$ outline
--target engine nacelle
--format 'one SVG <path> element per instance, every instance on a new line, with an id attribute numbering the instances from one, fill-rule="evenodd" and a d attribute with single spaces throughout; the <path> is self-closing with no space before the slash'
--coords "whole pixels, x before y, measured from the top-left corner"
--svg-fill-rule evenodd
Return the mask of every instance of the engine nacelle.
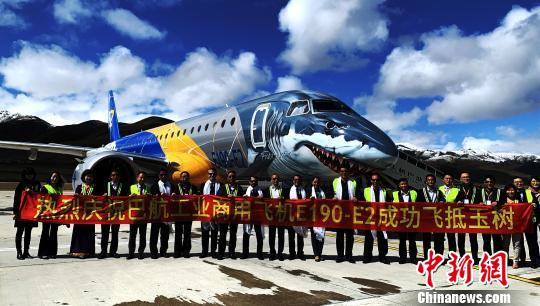
<path id="1" fill-rule="evenodd" d="M 92 170 L 95 177 L 95 182 L 99 188 L 104 187 L 110 176 L 110 172 L 114 169 L 118 170 L 120 175 L 120 180 L 124 186 L 128 186 L 134 182 L 136 173 L 141 170 L 141 167 L 136 163 L 132 157 L 113 151 L 105 151 L 89 156 L 76 166 L 72 176 L 73 190 L 77 186 L 82 183 L 81 178 L 82 173 L 86 170 Z M 142 169 L 146 171 L 148 169 Z"/>

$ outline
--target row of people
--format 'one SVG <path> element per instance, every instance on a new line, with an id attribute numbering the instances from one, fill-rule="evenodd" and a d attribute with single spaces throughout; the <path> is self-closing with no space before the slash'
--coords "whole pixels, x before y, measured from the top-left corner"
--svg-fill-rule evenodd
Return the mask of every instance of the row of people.
<path id="1" fill-rule="evenodd" d="M 485 176 L 483 189 L 471 184 L 470 172 L 460 173 L 460 187 L 453 186 L 454 178 L 449 173 L 444 176 L 442 186 L 437 187 L 435 175 L 426 175 L 424 188 L 416 190 L 410 187 L 406 179 L 399 179 L 397 191 L 390 191 L 382 187 L 380 176 L 375 173 L 370 176 L 370 187 L 357 189 L 357 182 L 349 177 L 349 169 L 342 166 L 339 170 L 340 176 L 332 182 L 332 195 L 327 196 L 321 187 L 319 178 L 313 178 L 310 189 L 304 189 L 300 175 L 294 175 L 291 188 L 283 188 L 278 174 L 271 175 L 271 185 L 263 190 L 254 176 L 250 177 L 249 186 L 244 190 L 236 181 L 236 173 L 233 169 L 227 173 L 226 182 L 222 183 L 217 180 L 217 172 L 215 168 L 208 169 L 208 180 L 198 188 L 190 183 L 189 172 L 181 172 L 181 182 L 177 185 L 169 182 L 167 169 L 160 169 L 158 179 L 150 188 L 145 182 L 145 172 L 139 172 L 136 177 L 137 182 L 128 188 L 121 184 L 119 171 L 112 170 L 103 194 L 111 196 L 150 194 L 157 195 L 184 195 L 207 194 L 232 197 L 241 196 L 293 199 L 318 198 L 334 198 L 342 200 L 377 202 L 428 202 L 483 203 L 489 205 L 501 205 L 505 203 L 532 203 L 538 208 L 540 179 L 532 178 L 530 187 L 525 190 L 522 178 L 515 178 L 512 184 L 506 186 L 503 191 L 494 187 L 496 182 L 492 176 Z M 288 233 L 289 259 L 304 259 L 304 239 L 311 231 L 311 240 L 316 262 L 321 260 L 325 234 L 325 229 L 316 227 L 309 229 L 302 227 L 269 226 L 269 260 L 284 260 L 284 233 Z M 35 172 L 29 168 L 23 171 L 23 179 L 17 188 L 14 200 L 17 257 L 23 259 L 30 256 L 28 252 L 32 227 L 38 226 L 36 222 L 19 220 L 17 214 L 22 190 L 42 191 L 51 194 L 61 194 L 63 182 L 59 172 L 53 172 L 46 185 L 42 187 L 35 180 Z M 451 233 L 399 233 L 399 263 L 406 263 L 408 250 L 409 262 L 417 263 L 416 237 L 422 235 L 424 256 L 429 252 L 432 240 L 434 251 L 443 255 L 446 235 L 449 251 L 457 251 L 464 256 L 466 234 L 457 234 Z M 229 233 L 228 255 L 231 259 L 236 257 L 236 241 L 238 224 L 217 224 L 213 222 L 202 222 L 202 251 L 200 257 L 212 256 L 220 259 L 224 258 Z M 525 257 L 522 234 L 508 235 L 482 234 L 484 252 L 507 250 L 512 240 L 515 269 L 522 265 Z M 70 254 L 83 258 L 94 254 L 95 225 L 75 224 L 73 231 Z M 383 231 L 364 231 L 365 236 L 363 262 L 367 263 L 373 260 L 373 243 L 377 238 L 378 258 L 380 262 L 388 264 L 388 234 Z M 152 259 L 167 255 L 170 224 L 152 222 L 150 232 L 150 252 Z M 191 232 L 192 222 L 175 222 L 174 257 L 189 257 L 191 248 Z M 101 225 L 101 251 L 97 258 L 117 257 L 119 225 Z M 354 262 L 352 251 L 355 231 L 351 229 L 335 229 L 336 234 L 337 262 L 347 261 Z M 44 258 L 56 256 L 58 224 L 43 223 L 43 227 L 38 256 Z M 243 245 L 242 259 L 249 257 L 249 237 L 255 232 L 258 258 L 263 260 L 263 242 L 265 225 L 245 224 L 242 229 Z M 147 224 L 130 224 L 128 260 L 135 257 L 136 239 L 139 233 L 138 258 L 142 259 L 146 245 Z M 81 177 L 83 184 L 77 186 L 75 193 L 83 195 L 102 195 L 95 186 L 92 173 L 86 170 Z M 532 267 L 536 267 L 540 260 L 536 232 L 525 233 Z M 478 264 L 478 249 L 477 234 L 469 233 L 469 237 L 473 259 Z M 23 253 L 21 247 L 22 232 L 26 233 Z M 158 237 L 160 241 L 159 252 L 157 245 Z M 111 233 L 110 247 L 107 253 Z"/>

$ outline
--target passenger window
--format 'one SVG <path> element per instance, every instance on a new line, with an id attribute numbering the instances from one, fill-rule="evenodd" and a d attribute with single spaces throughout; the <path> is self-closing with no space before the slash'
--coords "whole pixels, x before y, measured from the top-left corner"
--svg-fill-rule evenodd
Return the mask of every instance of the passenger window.
<path id="1" fill-rule="evenodd" d="M 235 117 L 233 117 L 230 122 L 230 125 L 233 126 L 235 122 Z"/>
<path id="2" fill-rule="evenodd" d="M 201 129 L 201 127 L 199 124 L 197 131 L 199 133 Z"/>
<path id="3" fill-rule="evenodd" d="M 194 132 L 194 127 L 192 127 L 190 133 L 191 134 L 195 133 Z"/>
<path id="4" fill-rule="evenodd" d="M 207 131 L 209 126 L 208 122 L 205 126 L 205 129 L 203 130 Z"/>
<path id="5" fill-rule="evenodd" d="M 224 119 L 221 124 L 222 129 L 223 128 L 225 124 L 226 120 Z"/>
<path id="6" fill-rule="evenodd" d="M 292 103 L 287 113 L 287 116 L 292 116 L 301 115 L 309 113 L 309 105 L 308 101 L 303 100 L 305 101 L 297 101 Z"/>
<path id="7" fill-rule="evenodd" d="M 183 135 L 186 135 L 187 129 L 184 129 L 183 131 Z"/>

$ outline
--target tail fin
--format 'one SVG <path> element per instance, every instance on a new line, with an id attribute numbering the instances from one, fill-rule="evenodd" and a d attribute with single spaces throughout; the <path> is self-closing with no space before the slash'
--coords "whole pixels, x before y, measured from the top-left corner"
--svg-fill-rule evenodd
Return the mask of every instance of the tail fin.
<path id="1" fill-rule="evenodd" d="M 112 89 L 109 93 L 108 119 L 109 128 L 110 142 L 117 141 L 120 137 L 118 122 L 115 104 Z"/>

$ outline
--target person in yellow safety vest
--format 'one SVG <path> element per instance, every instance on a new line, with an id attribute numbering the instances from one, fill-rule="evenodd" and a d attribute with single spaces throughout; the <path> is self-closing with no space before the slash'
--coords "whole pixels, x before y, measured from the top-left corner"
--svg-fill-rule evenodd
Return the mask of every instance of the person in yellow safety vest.
<path id="1" fill-rule="evenodd" d="M 420 191 L 418 202 L 429 203 L 438 203 L 445 202 L 445 197 L 443 193 L 436 186 L 436 176 L 432 174 L 427 174 L 425 178 L 425 187 Z M 428 253 L 431 248 L 431 244 L 432 236 L 434 242 L 433 247 L 434 251 L 438 254 L 443 255 L 444 251 L 444 232 L 423 232 L 423 244 L 424 260 L 428 260 Z"/>
<path id="2" fill-rule="evenodd" d="M 399 232 L 399 257 L 400 255 L 399 263 L 404 265 L 407 261 L 407 239 L 409 242 L 409 255 L 410 263 L 415 264 L 417 263 L 416 232 Z M 400 178 L 398 182 L 399 190 L 393 192 L 393 202 L 400 203 L 407 203 L 416 202 L 417 198 L 417 192 L 411 189 L 408 182 L 407 178 Z"/>
<path id="3" fill-rule="evenodd" d="M 443 177 L 443 185 L 438 188 L 444 194 L 446 203 L 455 203 L 457 197 L 459 193 L 459 189 L 453 186 L 454 178 L 452 174 L 446 173 Z M 456 252 L 457 250 L 456 237 L 455 233 L 447 233 L 448 245 L 449 251 L 452 251 Z"/>
<path id="4" fill-rule="evenodd" d="M 534 231 L 528 231 L 524 233 L 526 238 L 529 251 L 529 255 L 531 262 L 531 268 L 537 268 L 540 263 L 540 255 L 538 243 L 537 238 L 537 229 L 536 231 L 537 223 L 536 216 L 533 215 L 533 223 Z M 521 203 L 530 203 L 537 208 L 538 205 L 537 200 L 530 189 L 525 189 L 524 184 L 523 178 L 519 177 L 514 177 L 513 182 L 516 187 L 516 196 L 520 204 Z M 525 258 L 526 256 L 524 247 L 522 247 L 520 256 L 522 261 L 520 262 L 525 263 Z"/>
<path id="5" fill-rule="evenodd" d="M 42 225 L 42 231 L 38 251 L 38 255 L 41 259 L 56 258 L 58 242 L 57 238 L 58 224 L 43 222 Z M 50 195 L 63 195 L 63 189 L 64 181 L 59 171 L 53 171 L 50 177 L 45 185 L 43 185 L 40 191 L 42 193 L 46 193 Z"/>
<path id="6" fill-rule="evenodd" d="M 237 236 L 238 223 L 233 221 L 230 223 L 223 223 L 219 224 L 218 253 L 218 259 L 223 259 L 225 255 L 225 251 L 227 244 L 227 238 L 226 240 L 227 233 L 230 229 L 228 246 L 229 254 L 230 259 L 236 259 L 235 248 L 236 248 Z M 227 182 L 228 183 L 224 184 L 225 188 L 225 192 L 227 197 L 232 198 L 238 197 L 243 195 L 243 189 L 236 181 L 237 173 L 233 170 L 229 170 L 227 173 Z M 249 242 L 249 235 L 248 237 L 248 244 Z M 245 254 L 246 256 L 249 254 Z"/>
<path id="7" fill-rule="evenodd" d="M 388 252 L 388 238 L 386 232 L 382 231 L 373 231 L 367 230 L 365 232 L 364 255 L 363 263 L 368 263 L 372 261 L 372 253 L 375 235 L 377 237 L 379 258 L 379 262 L 386 264 L 390 264 L 390 262 L 386 256 Z M 385 202 L 390 200 L 390 197 L 381 185 L 381 178 L 378 173 L 374 173 L 370 176 L 371 186 L 364 189 L 362 200 L 368 202 Z"/>
<path id="8" fill-rule="evenodd" d="M 128 260 L 133 259 L 136 245 L 136 241 L 137 231 L 139 231 L 139 238 L 138 259 L 144 259 L 144 252 L 146 245 L 146 241 L 147 223 L 137 223 L 135 224 L 130 224 L 130 231 L 129 236 L 128 247 L 129 253 L 127 257 Z M 150 193 L 150 191 L 146 184 L 144 183 L 146 174 L 143 170 L 137 173 L 136 178 L 137 183 L 130 186 L 130 195 L 145 195 Z"/>
<path id="9" fill-rule="evenodd" d="M 358 193 L 357 182 L 353 179 L 349 179 L 349 167 L 344 164 L 339 169 L 340 177 L 333 180 L 334 199 L 343 200 L 348 200 L 357 201 L 358 197 Z M 345 259 L 353 264 L 355 261 L 352 254 L 354 241 L 354 229 L 336 229 L 336 241 L 337 255 L 336 262 L 340 263 Z M 345 237 L 345 258 L 344 255 L 344 235 Z"/>

